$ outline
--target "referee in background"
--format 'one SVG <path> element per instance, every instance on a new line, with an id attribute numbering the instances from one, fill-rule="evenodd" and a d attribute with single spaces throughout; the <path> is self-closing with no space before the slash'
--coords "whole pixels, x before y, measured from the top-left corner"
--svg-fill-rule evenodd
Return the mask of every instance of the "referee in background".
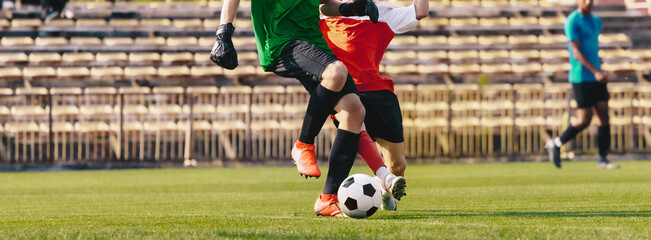
<path id="1" fill-rule="evenodd" d="M 614 169 L 620 168 L 608 160 L 607 155 L 610 149 L 610 131 L 608 107 L 609 94 L 607 90 L 607 77 L 601 70 L 599 55 L 599 43 L 598 39 L 602 26 L 602 20 L 592 14 L 593 0 L 577 0 L 578 8 L 567 17 L 564 28 L 568 41 L 568 49 L 570 53 L 571 68 L 569 74 L 569 81 L 572 85 L 577 106 L 576 114 L 577 120 L 569 126 L 560 136 L 548 141 L 547 146 L 550 159 L 557 168 L 561 168 L 560 147 L 567 142 L 576 137 L 576 135 L 589 126 L 595 112 L 599 121 L 598 126 L 597 141 L 600 159 L 597 168 Z"/>

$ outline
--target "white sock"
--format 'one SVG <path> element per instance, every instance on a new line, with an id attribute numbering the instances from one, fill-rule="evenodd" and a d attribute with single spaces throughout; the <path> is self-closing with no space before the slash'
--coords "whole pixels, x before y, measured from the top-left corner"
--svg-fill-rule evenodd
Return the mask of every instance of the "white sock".
<path id="1" fill-rule="evenodd" d="M 395 174 L 394 176 L 391 172 L 390 173 L 386 167 L 381 167 L 377 169 L 375 174 L 381 179 L 381 181 L 385 183 L 385 186 L 388 190 L 391 186 L 390 185 L 392 182 L 393 178 L 395 178 Z"/>
<path id="2" fill-rule="evenodd" d="M 560 148 L 562 145 L 562 141 L 561 143 L 560 137 L 556 137 L 554 140 L 554 144 L 558 147 Z"/>

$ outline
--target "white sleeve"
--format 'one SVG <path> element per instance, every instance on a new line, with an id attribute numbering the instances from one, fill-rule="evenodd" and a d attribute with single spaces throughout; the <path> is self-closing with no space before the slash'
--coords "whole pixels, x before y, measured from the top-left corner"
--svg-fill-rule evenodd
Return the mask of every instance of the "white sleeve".
<path id="1" fill-rule="evenodd" d="M 395 7 L 385 2 L 378 2 L 377 4 L 379 11 L 379 21 L 386 22 L 395 34 L 399 34 L 407 32 L 412 29 L 417 25 L 419 21 L 416 16 L 415 8 L 413 4 L 408 6 L 402 7 Z"/>

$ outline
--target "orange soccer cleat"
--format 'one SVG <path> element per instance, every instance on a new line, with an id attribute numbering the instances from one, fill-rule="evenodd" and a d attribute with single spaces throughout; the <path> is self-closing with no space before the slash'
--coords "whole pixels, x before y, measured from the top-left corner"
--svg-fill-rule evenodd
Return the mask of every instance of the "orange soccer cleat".
<path id="1" fill-rule="evenodd" d="M 298 140 L 297 140 L 291 152 L 291 155 L 294 162 L 295 163 L 300 174 L 306 177 L 315 177 L 317 178 L 321 176 L 321 172 L 318 167 L 316 160 L 315 148 L 314 144 L 306 144 Z"/>
<path id="2" fill-rule="evenodd" d="M 343 217 L 344 216 L 339 207 L 338 203 L 337 194 L 322 194 L 318 197 L 314 207 L 314 209 L 317 216 Z"/>

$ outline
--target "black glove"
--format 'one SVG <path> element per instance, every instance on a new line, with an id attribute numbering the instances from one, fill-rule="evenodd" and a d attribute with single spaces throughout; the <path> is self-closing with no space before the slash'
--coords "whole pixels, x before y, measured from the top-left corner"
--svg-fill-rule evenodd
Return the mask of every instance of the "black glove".
<path id="1" fill-rule="evenodd" d="M 210 57 L 211 61 L 224 68 L 231 70 L 235 69 L 238 65 L 238 61 L 237 54 L 232 42 L 231 38 L 233 34 L 235 29 L 231 22 L 226 24 L 222 24 L 217 28 L 216 35 L 216 41 L 212 48 Z"/>
<path id="2" fill-rule="evenodd" d="M 378 23 L 379 13 L 378 8 L 372 0 L 354 0 L 354 3 L 342 3 L 339 7 L 339 11 L 342 16 L 369 16 L 370 20 L 374 23 Z"/>

